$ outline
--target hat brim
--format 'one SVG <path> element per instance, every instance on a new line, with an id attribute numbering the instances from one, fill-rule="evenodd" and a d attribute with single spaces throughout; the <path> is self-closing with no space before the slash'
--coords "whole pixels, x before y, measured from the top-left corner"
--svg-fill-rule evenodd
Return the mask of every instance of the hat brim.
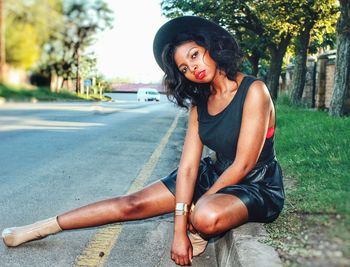
<path id="1" fill-rule="evenodd" d="M 154 56 L 160 68 L 164 70 L 162 59 L 162 55 L 164 47 L 168 44 L 172 42 L 179 34 L 188 33 L 194 33 L 202 31 L 215 32 L 216 34 L 223 35 L 227 37 L 233 38 L 229 32 L 217 24 L 213 22 L 203 18 L 194 16 L 181 16 L 183 17 L 178 17 L 167 22 L 159 29 L 155 36 L 153 44 L 153 50 Z"/>

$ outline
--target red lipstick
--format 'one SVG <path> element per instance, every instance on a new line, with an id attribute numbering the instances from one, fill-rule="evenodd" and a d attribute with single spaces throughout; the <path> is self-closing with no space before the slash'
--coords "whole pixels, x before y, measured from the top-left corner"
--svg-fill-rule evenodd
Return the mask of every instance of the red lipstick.
<path id="1" fill-rule="evenodd" d="M 203 71 L 197 72 L 195 72 L 195 75 L 196 79 L 201 80 L 206 76 L 206 72 L 204 69 Z"/>

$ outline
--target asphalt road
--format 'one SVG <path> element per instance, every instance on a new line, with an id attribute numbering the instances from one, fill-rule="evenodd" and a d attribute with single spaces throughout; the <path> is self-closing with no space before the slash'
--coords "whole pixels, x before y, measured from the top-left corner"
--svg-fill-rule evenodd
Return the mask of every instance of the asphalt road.
<path id="1" fill-rule="evenodd" d="M 179 159 L 186 125 L 186 114 L 182 113 L 163 97 L 160 103 L 151 102 L 139 103 L 135 101 L 136 95 L 119 94 L 113 96 L 116 102 L 104 103 L 42 103 L 30 104 L 7 103 L 0 106 L 0 230 L 10 226 L 19 226 L 50 217 L 85 204 L 127 193 L 130 187 L 146 165 L 173 123 L 176 116 L 180 115 L 176 127 L 166 141 L 165 146 L 146 183 L 150 183 L 164 176 L 176 167 Z M 170 242 L 172 237 L 172 215 L 167 215 L 142 221 L 121 224 L 121 232 L 113 242 L 109 256 L 105 258 L 104 266 L 175 266 L 169 259 Z M 0 266 L 76 266 L 79 258 L 101 227 L 64 232 L 45 239 L 28 243 L 16 248 L 8 248 L 0 243 Z M 212 248 L 194 262 L 194 266 L 216 266 Z"/>

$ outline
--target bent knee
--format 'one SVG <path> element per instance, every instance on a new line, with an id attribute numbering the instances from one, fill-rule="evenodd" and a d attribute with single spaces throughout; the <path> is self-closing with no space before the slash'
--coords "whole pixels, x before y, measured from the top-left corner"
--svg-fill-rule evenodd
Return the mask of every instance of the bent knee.
<path id="1" fill-rule="evenodd" d="M 200 209 L 195 209 L 191 215 L 191 222 L 194 228 L 199 232 L 204 235 L 209 236 L 214 235 L 218 233 L 219 215 L 220 214 L 213 209 L 205 208 L 198 208 Z"/>

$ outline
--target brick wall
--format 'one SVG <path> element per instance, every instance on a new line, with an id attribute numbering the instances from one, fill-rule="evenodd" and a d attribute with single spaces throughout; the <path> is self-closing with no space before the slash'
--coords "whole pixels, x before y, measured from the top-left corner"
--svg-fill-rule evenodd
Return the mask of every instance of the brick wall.
<path id="1" fill-rule="evenodd" d="M 316 81 L 315 100 L 315 107 L 320 108 L 324 108 L 325 106 L 325 98 L 326 78 L 326 69 L 327 57 L 319 57 L 318 60 L 316 68 Z"/>
<path id="2" fill-rule="evenodd" d="M 334 82 L 334 78 L 335 66 L 334 62 L 333 62 L 326 64 L 326 70 L 325 89 L 325 107 L 329 107 L 330 105 L 331 100 L 332 96 Z"/>
<path id="3" fill-rule="evenodd" d="M 303 91 L 302 100 L 307 106 L 311 107 L 315 104 L 314 103 L 313 97 L 315 88 L 314 90 L 315 83 L 314 85 L 315 66 L 315 59 L 310 57 L 307 61 L 307 70 L 306 75 L 305 86 Z"/>
<path id="4" fill-rule="evenodd" d="M 303 103 L 310 107 L 314 106 L 313 94 L 314 96 L 314 90 L 315 83 L 314 85 L 315 73 L 315 59 L 311 57 L 309 57 L 307 61 L 307 68 L 305 86 L 303 92 L 302 99 Z M 285 86 L 287 93 L 291 91 L 292 87 L 294 64 L 290 64 L 287 66 L 286 75 L 286 86 Z"/>
<path id="5" fill-rule="evenodd" d="M 336 50 L 332 50 L 318 56 L 317 60 L 309 58 L 307 62 L 307 68 L 306 81 L 303 93 L 302 100 L 305 104 L 310 107 L 323 108 L 329 108 L 332 96 L 333 89 L 335 68 Z M 293 79 L 293 70 L 294 64 L 287 65 L 286 76 L 286 88 L 288 92 L 290 92 Z M 345 109 L 348 113 L 350 110 L 350 86 L 349 86 L 347 99 L 345 103 Z"/>

